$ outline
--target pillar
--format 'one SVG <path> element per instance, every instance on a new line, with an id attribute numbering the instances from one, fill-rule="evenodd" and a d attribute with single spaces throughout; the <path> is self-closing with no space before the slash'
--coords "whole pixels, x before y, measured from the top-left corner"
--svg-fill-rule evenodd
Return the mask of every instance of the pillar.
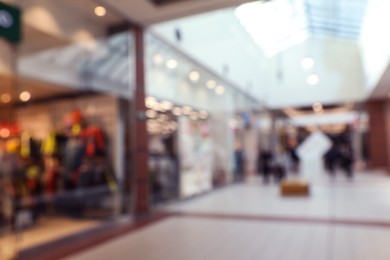
<path id="1" fill-rule="evenodd" d="M 135 52 L 136 84 L 133 98 L 132 121 L 133 125 L 132 126 L 133 131 L 132 134 L 132 150 L 133 176 L 132 180 L 133 200 L 133 212 L 137 218 L 148 214 L 150 206 L 150 200 L 148 164 L 148 136 L 146 127 L 145 112 L 145 77 L 144 54 L 144 31 L 142 27 L 138 26 L 134 26 L 135 48 Z"/>
<path id="2" fill-rule="evenodd" d="M 389 164 L 388 151 L 388 145 L 387 122 L 386 109 L 387 111 L 386 101 L 381 100 L 377 101 L 369 101 L 367 104 L 367 110 L 369 117 L 369 137 L 368 135 L 369 143 L 368 147 L 369 153 L 369 167 L 373 169 L 374 168 L 383 168 L 387 169 Z"/>

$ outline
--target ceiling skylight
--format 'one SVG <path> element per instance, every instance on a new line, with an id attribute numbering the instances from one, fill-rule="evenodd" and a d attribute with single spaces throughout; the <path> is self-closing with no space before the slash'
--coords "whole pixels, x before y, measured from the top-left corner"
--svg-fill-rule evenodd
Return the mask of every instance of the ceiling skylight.
<path id="1" fill-rule="evenodd" d="M 329 37 L 357 41 L 360 36 L 367 0 L 357 0 L 353 1 L 347 0 L 273 0 L 268 2 L 259 1 L 241 5 L 235 10 L 235 14 L 242 25 L 264 52 L 268 56 L 272 56 L 278 53 L 304 41 L 310 36 Z"/>
<path id="2" fill-rule="evenodd" d="M 306 15 L 304 3 L 304 0 L 298 0 L 294 1 L 286 0 L 275 0 L 268 2 L 255 2 L 242 5 L 235 9 L 235 15 L 246 30 L 261 48 L 267 56 L 272 56 L 278 53 L 304 41 L 308 38 Z"/>

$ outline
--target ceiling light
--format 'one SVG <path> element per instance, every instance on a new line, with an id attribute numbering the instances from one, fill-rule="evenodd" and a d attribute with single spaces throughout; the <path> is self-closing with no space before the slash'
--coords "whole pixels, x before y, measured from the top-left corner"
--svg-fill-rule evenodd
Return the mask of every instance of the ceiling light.
<path id="1" fill-rule="evenodd" d="M 182 109 L 180 107 L 176 107 L 172 109 L 172 111 L 173 115 L 177 116 L 181 116 L 182 114 Z"/>
<path id="2" fill-rule="evenodd" d="M 20 93 L 19 97 L 22 102 L 26 102 L 30 100 L 31 96 L 30 92 L 26 91 L 24 91 Z"/>
<path id="3" fill-rule="evenodd" d="M 216 87 L 215 91 L 217 95 L 221 95 L 224 94 L 225 90 L 224 86 L 220 85 Z"/>
<path id="4" fill-rule="evenodd" d="M 4 138 L 8 138 L 10 135 L 10 130 L 7 128 L 4 128 L 0 129 L 0 137 Z"/>
<path id="5" fill-rule="evenodd" d="M 103 6 L 98 6 L 96 7 L 95 7 L 94 11 L 96 16 L 102 17 L 106 15 L 107 11 L 106 10 Z"/>
<path id="6" fill-rule="evenodd" d="M 191 113 L 192 109 L 191 107 L 186 106 L 184 107 L 183 108 L 183 112 L 185 115 L 189 115 Z"/>
<path id="7" fill-rule="evenodd" d="M 157 116 L 157 112 L 153 110 L 147 110 L 146 113 L 145 113 L 148 118 L 155 118 Z"/>
<path id="8" fill-rule="evenodd" d="M 161 111 L 162 112 L 166 110 L 164 109 L 163 109 L 160 103 L 156 102 L 155 102 L 152 107 L 153 110 L 157 111 Z"/>
<path id="9" fill-rule="evenodd" d="M 173 108 L 173 103 L 169 101 L 165 101 L 161 102 L 161 107 L 165 110 L 169 110 Z"/>
<path id="10" fill-rule="evenodd" d="M 151 97 L 146 97 L 145 100 L 145 104 L 147 108 L 153 108 L 153 107 L 157 101 L 156 100 L 155 98 Z"/>
<path id="11" fill-rule="evenodd" d="M 189 79 L 193 82 L 198 82 L 200 78 L 200 76 L 199 72 L 195 71 L 192 71 L 189 75 Z"/>
<path id="12" fill-rule="evenodd" d="M 319 113 L 323 112 L 323 107 L 321 103 L 314 103 L 312 107 L 313 107 L 313 111 L 317 113 Z"/>
<path id="13" fill-rule="evenodd" d="M 200 111 L 199 114 L 199 118 L 203 119 L 207 119 L 208 115 L 209 114 L 205 111 Z"/>
<path id="14" fill-rule="evenodd" d="M 153 57 L 153 61 L 155 65 L 160 65 L 162 64 L 164 59 L 162 55 L 161 54 L 157 54 Z"/>
<path id="15" fill-rule="evenodd" d="M 190 118 L 193 120 L 197 120 L 198 118 L 198 113 L 194 111 L 190 113 Z"/>
<path id="16" fill-rule="evenodd" d="M 319 78 L 316 74 L 312 74 L 308 76 L 307 81 L 308 84 L 313 86 L 318 84 L 319 80 Z"/>
<path id="17" fill-rule="evenodd" d="M 11 100 L 12 99 L 10 94 L 6 93 L 5 93 L 3 94 L 2 94 L 0 98 L 1 100 L 1 102 L 5 103 L 9 103 Z"/>
<path id="18" fill-rule="evenodd" d="M 166 123 L 169 119 L 169 117 L 168 116 L 164 114 L 160 114 L 157 118 L 157 121 L 161 123 Z"/>
<path id="19" fill-rule="evenodd" d="M 303 59 L 302 58 L 301 65 L 305 70 L 309 70 L 313 68 L 314 66 L 314 60 L 312 58 L 308 57 L 307 57 Z"/>
<path id="20" fill-rule="evenodd" d="M 174 69 L 178 67 L 178 62 L 176 60 L 172 59 L 170 59 L 169 61 L 168 59 L 166 66 L 170 69 Z"/>
<path id="21" fill-rule="evenodd" d="M 209 80 L 206 84 L 209 89 L 213 89 L 217 86 L 217 82 L 214 80 Z"/>

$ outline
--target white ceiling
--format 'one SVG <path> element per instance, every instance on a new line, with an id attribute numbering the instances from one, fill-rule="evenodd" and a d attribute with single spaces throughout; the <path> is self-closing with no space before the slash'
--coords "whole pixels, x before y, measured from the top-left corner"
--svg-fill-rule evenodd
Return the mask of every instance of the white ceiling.
<path id="1" fill-rule="evenodd" d="M 279 108 L 289 106 L 301 106 L 310 105 L 315 102 L 333 103 L 361 101 L 368 97 L 379 83 L 381 91 L 376 90 L 377 96 L 388 92 L 390 78 L 382 75 L 389 63 L 390 53 L 390 37 L 383 33 L 390 21 L 387 11 L 390 4 L 385 4 L 380 0 L 360 0 L 353 3 L 349 1 L 295 0 L 306 4 L 305 8 L 323 13 L 319 16 L 312 13 L 304 17 L 310 36 L 303 42 L 270 56 L 256 43 L 235 14 L 235 7 L 249 0 L 188 0 L 165 6 L 158 7 L 145 0 L 100 0 L 95 2 L 104 4 L 108 9 L 110 14 L 105 18 L 97 18 L 93 13 L 94 3 L 90 1 L 83 2 L 63 1 L 57 4 L 49 0 L 32 1 L 23 1 L 32 25 L 28 32 L 25 52 L 30 53 L 47 47 L 65 45 L 79 32 L 80 20 L 86 28 L 103 28 L 109 24 L 122 21 L 117 15 L 121 14 L 129 19 L 145 25 L 151 25 L 161 22 L 165 22 L 150 27 L 152 31 L 161 38 L 219 76 L 230 81 L 271 108 Z M 44 23 L 38 21 L 34 23 L 35 8 L 38 3 L 51 11 L 62 34 L 51 34 L 55 39 L 51 42 L 47 36 L 54 31 L 46 30 Z M 361 22 L 346 11 L 351 5 L 353 10 L 361 12 L 359 4 L 367 2 L 366 13 L 361 37 L 357 34 L 351 35 L 361 39 L 352 41 L 345 36 Z M 300 63 L 306 55 L 315 59 L 315 68 L 307 71 L 301 68 Z M 321 80 L 316 87 L 308 86 L 306 79 L 311 72 L 317 74 Z M 76 13 L 78 18 L 70 23 L 67 15 L 61 15 L 61 9 Z M 175 32 L 178 28 L 183 39 L 178 43 Z M 273 23 L 264 23 L 272 29 L 277 21 Z M 346 19 L 354 21 L 345 26 Z M 195 13 L 203 13 L 198 15 L 182 18 Z M 264 5 L 271 4 L 280 0 L 274 0 Z M 47 40 L 38 42 L 44 36 Z M 332 23 L 334 17 L 338 18 Z"/>
<path id="2" fill-rule="evenodd" d="M 286 10 L 277 5 L 294 3 L 284 0 L 274 0 L 267 3 L 255 3 L 246 8 L 248 12 L 253 11 L 256 6 L 273 6 L 276 8 L 268 8 L 261 22 L 257 16 L 237 18 L 237 9 L 229 8 L 166 22 L 154 26 L 150 29 L 157 35 L 199 61 L 205 66 L 225 77 L 272 108 L 307 106 L 317 102 L 328 104 L 351 102 L 359 102 L 369 98 L 373 90 L 381 86 L 381 91 L 376 90 L 375 93 L 388 93 L 389 89 L 389 77 L 385 77 L 383 73 L 388 66 L 390 58 L 390 36 L 384 33 L 390 19 L 385 10 L 389 10 L 390 4 L 379 0 L 361 0 L 352 3 L 348 1 L 295 0 L 294 4 L 300 8 Z M 262 38 L 269 40 L 273 37 L 277 37 L 278 22 L 288 19 L 280 14 L 284 10 L 293 17 L 299 15 L 307 35 L 301 42 L 297 41 L 283 49 L 270 49 L 271 44 L 265 45 Z M 315 60 L 315 67 L 310 70 L 304 70 L 300 64 L 302 59 L 308 56 Z M 313 73 L 319 76 L 319 83 L 315 86 L 308 86 L 306 78 Z M 249 29 L 243 18 L 259 25 Z M 176 34 L 177 29 L 181 32 L 182 39 L 178 41 Z M 284 34 L 287 40 L 293 35 Z M 255 35 L 259 30 L 264 35 Z M 302 5 L 306 11 L 302 14 Z M 321 14 L 316 17 L 314 11 Z M 353 14 L 346 11 L 354 10 Z M 239 12 L 245 8 L 240 7 Z M 291 20 L 288 25 L 295 21 Z"/>
<path id="3" fill-rule="evenodd" d="M 228 78 L 243 89 L 264 102 L 269 108 L 279 108 L 287 106 L 297 106 L 310 105 L 315 102 L 332 103 L 351 101 L 360 101 L 364 99 L 365 89 L 359 49 L 357 43 L 329 38 L 320 38 L 312 37 L 300 44 L 294 46 L 269 58 L 256 44 L 242 26 L 234 14 L 234 9 L 231 8 L 160 24 L 152 27 L 152 31 L 199 61 L 205 66 Z M 316 62 L 313 70 L 305 71 L 300 64 L 302 59 L 310 55 Z M 317 86 L 309 86 L 306 81 L 310 73 L 316 73 L 321 80 Z M 175 36 L 175 31 L 178 27 L 182 33 L 182 41 L 178 42 Z"/>
<path id="4" fill-rule="evenodd" d="M 151 1 L 147 0 L 98 0 L 95 2 L 100 2 L 110 9 L 123 15 L 131 20 L 144 25 L 149 25 L 165 21 L 200 13 L 238 5 L 246 2 L 250 2 L 250 0 L 194 0 L 176 1 L 175 3 L 164 6 L 155 6 Z"/>

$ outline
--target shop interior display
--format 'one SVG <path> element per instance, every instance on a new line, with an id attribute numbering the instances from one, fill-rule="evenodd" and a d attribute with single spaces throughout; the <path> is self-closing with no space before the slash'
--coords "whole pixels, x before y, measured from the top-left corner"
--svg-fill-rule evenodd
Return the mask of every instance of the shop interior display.
<path id="1" fill-rule="evenodd" d="M 148 119 L 147 124 L 148 132 L 150 136 L 149 141 L 150 158 L 149 159 L 149 167 L 151 179 L 152 199 L 152 203 L 158 203 L 180 198 L 183 190 L 192 189 L 199 183 L 191 183 L 182 180 L 189 180 L 189 175 L 191 175 L 190 179 L 197 182 L 201 179 L 201 188 L 196 188 L 196 193 L 207 190 L 211 187 L 212 183 L 211 178 L 204 178 L 203 172 L 192 171 L 188 173 L 188 163 L 189 156 L 196 161 L 191 161 L 194 165 L 189 167 L 199 169 L 195 165 L 203 166 L 202 162 L 195 160 L 200 160 L 205 157 L 209 158 L 203 161 L 209 162 L 207 167 L 206 175 L 210 177 L 211 165 L 210 159 L 212 156 L 208 153 L 201 158 L 203 151 L 198 151 L 190 150 L 200 156 L 195 158 L 191 152 L 191 155 L 181 153 L 183 146 L 188 146 L 189 144 L 182 141 L 191 139 L 190 143 L 194 144 L 200 141 L 198 133 L 198 127 L 194 127 L 194 132 L 182 131 L 181 128 L 187 128 L 187 123 L 196 126 L 204 126 L 209 114 L 205 111 L 198 111 L 193 108 L 187 106 L 179 107 L 168 101 L 159 101 L 153 97 L 147 97 L 146 102 L 147 109 L 146 114 Z M 185 134 L 188 138 L 181 136 Z M 185 123 L 182 118 L 186 118 Z M 196 150 L 196 147 L 190 146 Z"/>
<path id="2" fill-rule="evenodd" d="M 87 124 L 85 119 L 80 111 L 74 111 L 67 118 L 67 125 L 62 129 L 53 131 L 43 140 L 36 140 L 27 132 L 21 131 L 16 123 L 0 126 L 0 191 L 2 195 L 0 217 L 1 224 L 21 225 L 20 221 L 24 218 L 24 225 L 32 225 L 43 214 L 64 214 L 74 217 L 83 217 L 88 209 L 101 208 L 108 196 L 113 195 L 117 190 L 117 185 L 107 150 L 108 146 L 108 139 L 105 133 L 99 126 Z"/>

